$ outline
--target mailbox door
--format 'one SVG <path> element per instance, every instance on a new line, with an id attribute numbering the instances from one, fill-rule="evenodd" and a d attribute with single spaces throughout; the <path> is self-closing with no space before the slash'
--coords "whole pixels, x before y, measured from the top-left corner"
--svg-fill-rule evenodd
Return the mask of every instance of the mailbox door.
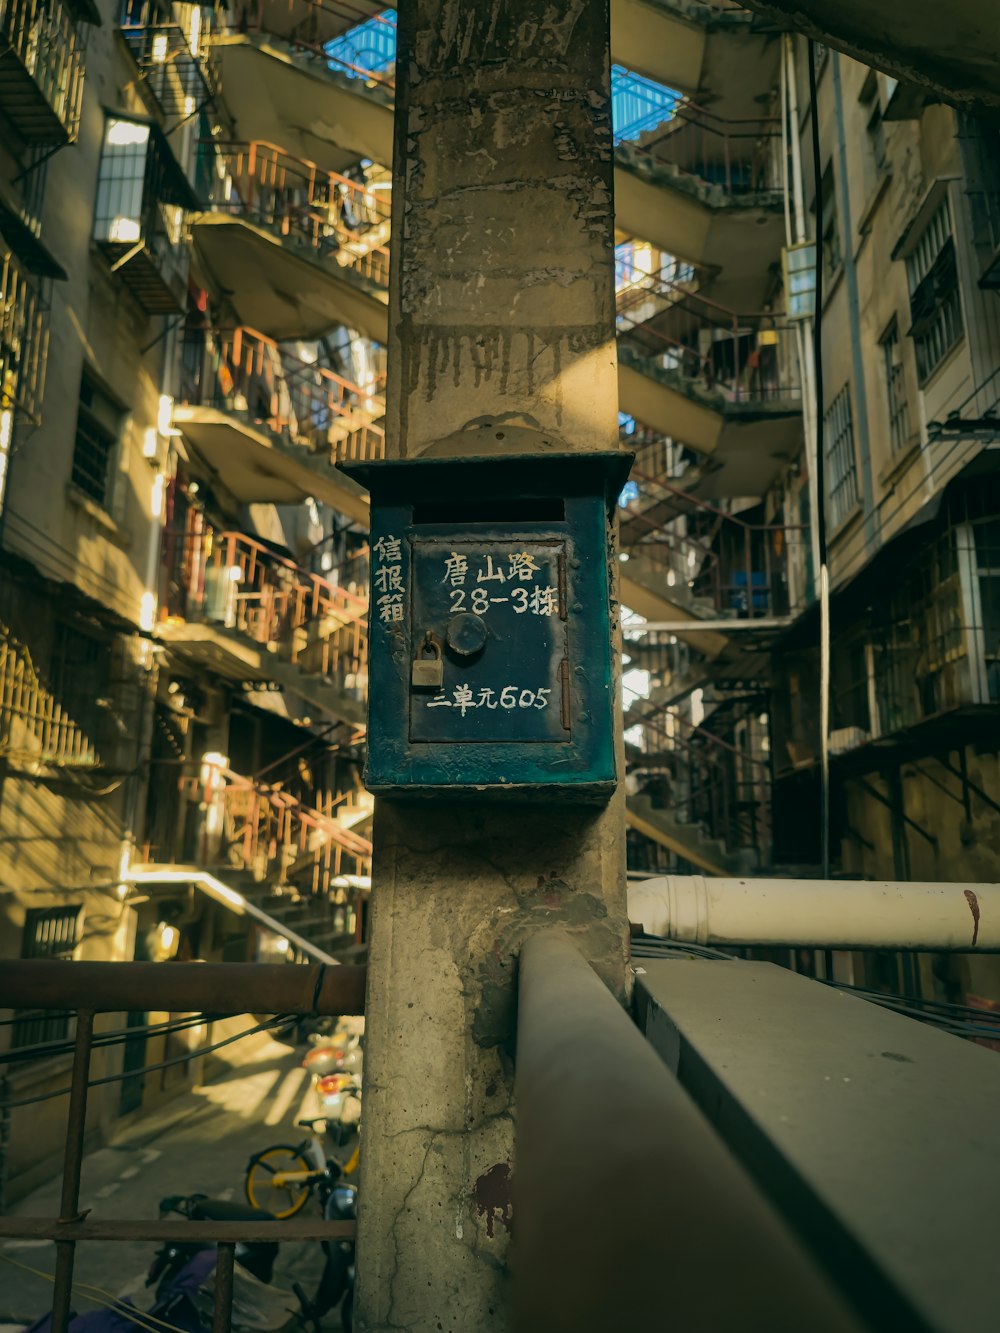
<path id="1" fill-rule="evenodd" d="M 569 744 L 571 736 L 566 590 L 566 539 L 527 540 L 516 534 L 505 540 L 494 533 L 479 540 L 411 536 L 410 640 L 415 655 L 442 656 L 443 682 L 431 688 L 411 687 L 409 695 L 409 738 L 412 743 L 458 744 L 519 742 Z"/>

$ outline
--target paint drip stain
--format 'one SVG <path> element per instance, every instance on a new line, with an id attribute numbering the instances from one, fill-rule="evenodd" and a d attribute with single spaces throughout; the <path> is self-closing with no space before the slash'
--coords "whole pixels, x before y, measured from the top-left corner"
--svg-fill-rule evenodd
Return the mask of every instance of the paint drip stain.
<path id="1" fill-rule="evenodd" d="M 976 893 L 969 889 L 965 889 L 964 895 L 969 905 L 972 914 L 974 925 L 972 939 L 971 943 L 973 947 L 977 944 L 980 922 L 980 909 Z"/>
<path id="2" fill-rule="evenodd" d="M 497 1215 L 502 1225 L 510 1232 L 512 1211 L 511 1194 L 511 1171 L 508 1163 L 498 1163 L 476 1180 L 473 1193 L 479 1215 L 486 1218 L 487 1237 L 494 1238 L 495 1232 L 495 1219 Z"/>

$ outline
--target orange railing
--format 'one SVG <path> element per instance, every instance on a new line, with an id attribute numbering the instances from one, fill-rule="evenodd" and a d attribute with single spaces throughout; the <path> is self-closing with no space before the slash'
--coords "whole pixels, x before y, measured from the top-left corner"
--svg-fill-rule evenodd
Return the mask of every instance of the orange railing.
<path id="1" fill-rule="evenodd" d="M 225 173 L 223 181 L 216 174 L 210 208 L 244 217 L 315 251 L 318 256 L 350 269 L 380 289 L 388 286 L 390 202 L 388 191 L 375 190 L 340 173 L 324 170 L 308 160 L 295 157 L 275 145 L 261 141 L 246 142 L 209 140 L 202 144 L 203 151 L 217 153 Z"/>
<path id="2" fill-rule="evenodd" d="M 365 877 L 371 874 L 372 843 L 339 821 L 334 811 L 345 806 L 348 792 L 332 799 L 326 812 L 309 806 L 278 785 L 261 784 L 222 765 L 206 762 L 197 777 L 188 778 L 189 796 L 214 814 L 202 822 L 197 853 L 200 863 L 206 866 L 235 866 L 277 890 L 292 884 L 312 895 L 327 895 L 339 876 Z"/>
<path id="3" fill-rule="evenodd" d="M 217 532 L 196 513 L 189 514 L 189 529 L 182 534 L 166 529 L 163 550 L 165 588 L 161 601 L 163 619 L 215 624 L 237 633 L 312 674 L 323 676 L 350 696 L 363 701 L 367 687 L 368 629 L 368 599 L 296 565 L 252 538 L 237 532 Z"/>
<path id="4" fill-rule="evenodd" d="M 240 417 L 314 453 L 328 453 L 330 461 L 382 459 L 385 449 L 384 430 L 376 422 L 384 413 L 385 371 L 379 369 L 365 385 L 356 384 L 328 367 L 295 356 L 257 331 L 245 327 L 232 329 L 188 329 L 182 345 L 179 402 L 215 408 Z"/>

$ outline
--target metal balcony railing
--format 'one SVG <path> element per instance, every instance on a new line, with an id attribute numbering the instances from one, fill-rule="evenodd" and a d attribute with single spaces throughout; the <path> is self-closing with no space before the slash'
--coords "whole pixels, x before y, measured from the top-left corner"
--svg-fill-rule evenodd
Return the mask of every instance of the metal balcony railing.
<path id="1" fill-rule="evenodd" d="M 738 313 L 673 280 L 635 270 L 616 293 L 619 343 L 641 361 L 677 379 L 680 385 L 736 403 L 768 403 L 797 399 L 801 396 L 794 331 L 772 312 Z"/>
<path id="2" fill-rule="evenodd" d="M 0 409 L 12 409 L 16 417 L 35 425 L 39 424 L 46 371 L 49 329 L 48 322 L 49 309 L 37 278 L 31 276 L 0 236 Z"/>
<path id="3" fill-rule="evenodd" d="M 326 455 L 330 462 L 381 459 L 384 455 L 385 435 L 376 420 L 384 415 L 385 372 L 376 375 L 368 385 L 358 385 L 325 366 L 296 357 L 274 341 L 249 328 L 211 330 L 192 329 L 187 332 L 182 349 L 182 380 L 177 402 L 223 410 L 315 454 Z"/>
<path id="4" fill-rule="evenodd" d="M 185 211 L 196 208 L 198 200 L 161 127 L 144 120 L 109 114 L 106 120 L 94 218 L 94 241 L 108 261 L 111 273 L 117 273 L 147 314 L 180 313 L 185 308 L 187 292 L 188 248 L 185 242 Z"/>
<path id="5" fill-rule="evenodd" d="M 83 50 L 75 16 L 60 0 L 0 0 L 0 110 L 25 143 L 55 147 L 74 141 L 79 129 L 84 80 Z"/>
<path id="6" fill-rule="evenodd" d="M 76 1012 L 71 1083 L 47 1095 L 66 1098 L 66 1137 L 58 1218 L 0 1216 L 0 1239 L 20 1238 L 57 1243 L 51 1310 L 53 1333 L 66 1333 L 71 1312 L 76 1245 L 90 1241 L 203 1243 L 216 1246 L 213 1329 L 225 1333 L 231 1328 L 236 1245 L 248 1241 L 354 1241 L 355 1222 L 329 1222 L 321 1217 L 249 1222 L 93 1218 L 80 1196 L 89 1088 L 98 1081 L 91 1078 L 91 1052 L 122 1034 L 102 1029 L 95 1039 L 95 1013 L 198 1013 L 208 1022 L 224 1016 L 273 1014 L 278 1016 L 363 1014 L 366 968 L 358 966 L 184 963 L 110 963 L 4 960 L 1 1002 L 6 1006 L 26 1010 Z M 214 1048 L 210 1045 L 167 1060 L 166 1064 L 185 1062 Z M 100 1082 L 119 1082 L 135 1075 L 131 1070 L 103 1077 Z M 244 1032 L 244 1036 L 275 1025 L 266 1021 Z M 5 1115 L 22 1104 L 7 1101 Z"/>
<path id="7" fill-rule="evenodd" d="M 308 673 L 321 677 L 358 701 L 366 697 L 368 649 L 368 597 L 352 593 L 278 555 L 256 540 L 237 532 L 217 532 L 206 524 L 201 531 L 180 534 L 166 529 L 163 550 L 164 593 L 160 601 L 163 619 L 216 625 L 236 633 Z"/>
<path id="8" fill-rule="evenodd" d="M 740 619 L 782 617 L 802 608 L 790 605 L 787 575 L 790 562 L 800 558 L 809 541 L 806 525 L 751 523 L 634 466 L 630 476 L 639 488 L 639 497 L 620 508 L 621 544 L 630 556 L 649 560 L 662 573 L 665 593 L 672 587 L 683 591 L 684 598 L 712 606 L 719 616 Z M 668 502 L 675 496 L 677 509 L 685 515 L 680 521 Z M 664 521 L 659 516 L 664 507 L 670 516 Z"/>
<path id="9" fill-rule="evenodd" d="M 51 764 L 66 768 L 88 769 L 97 767 L 101 763 L 94 741 L 72 716 L 38 673 L 28 648 L 0 623 L 0 755 L 9 762 Z"/>
<path id="10" fill-rule="evenodd" d="M 199 37 L 192 47 L 191 35 L 175 24 L 137 24 L 124 21 L 119 28 L 122 38 L 138 70 L 141 83 L 148 91 L 166 118 L 184 120 L 191 118 L 213 101 L 216 92 L 215 81 L 206 59 L 206 45 Z"/>
<path id="11" fill-rule="evenodd" d="M 349 269 L 376 287 L 388 287 L 390 204 L 387 192 L 376 191 L 339 173 L 323 171 L 312 162 L 292 156 L 273 144 L 262 142 L 208 141 L 205 147 L 218 153 L 221 170 L 216 177 L 210 208 L 245 218 L 310 250 L 315 257 Z"/>
<path id="12" fill-rule="evenodd" d="M 664 100 L 664 88 L 626 70 L 616 72 L 616 89 L 628 106 L 627 118 L 615 127 L 615 142 L 654 166 L 661 166 L 705 184 L 717 186 L 728 195 L 743 196 L 780 191 L 780 118 L 767 116 L 728 120 L 680 95 L 671 105 Z"/>
<path id="13" fill-rule="evenodd" d="M 394 89 L 393 61 L 387 60 L 387 50 L 395 51 L 395 24 L 346 0 L 250 0 L 249 4 L 240 8 L 238 22 L 221 33 L 255 34 L 287 43 L 299 59 L 315 62 L 322 70 L 358 80 L 391 96 Z M 365 49 L 356 50 L 344 37 L 362 25 L 375 32 Z M 386 36 L 380 41 L 382 28 Z"/>
<path id="14" fill-rule="evenodd" d="M 338 820 L 336 810 L 346 806 L 350 793 L 344 792 L 329 799 L 325 812 L 311 807 L 280 786 L 255 781 L 224 766 L 204 763 L 198 777 L 187 780 L 191 799 L 207 813 L 197 837 L 199 845 L 193 850 L 200 866 L 243 869 L 278 892 L 291 886 L 313 898 L 328 899 L 338 891 L 335 881 L 340 876 L 362 877 L 371 875 L 372 843 Z"/>

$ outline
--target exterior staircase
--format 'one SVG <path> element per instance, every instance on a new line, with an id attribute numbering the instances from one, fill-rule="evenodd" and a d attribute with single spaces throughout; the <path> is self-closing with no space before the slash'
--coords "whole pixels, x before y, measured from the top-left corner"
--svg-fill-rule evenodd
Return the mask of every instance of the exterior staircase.
<path id="1" fill-rule="evenodd" d="M 647 793 L 642 792 L 626 797 L 626 821 L 628 826 L 710 875 L 722 877 L 740 877 L 754 874 L 758 869 L 756 856 L 751 849 L 740 849 L 734 852 L 728 851 L 721 840 L 710 836 L 702 825 L 683 821 L 669 810 L 657 807 Z"/>

